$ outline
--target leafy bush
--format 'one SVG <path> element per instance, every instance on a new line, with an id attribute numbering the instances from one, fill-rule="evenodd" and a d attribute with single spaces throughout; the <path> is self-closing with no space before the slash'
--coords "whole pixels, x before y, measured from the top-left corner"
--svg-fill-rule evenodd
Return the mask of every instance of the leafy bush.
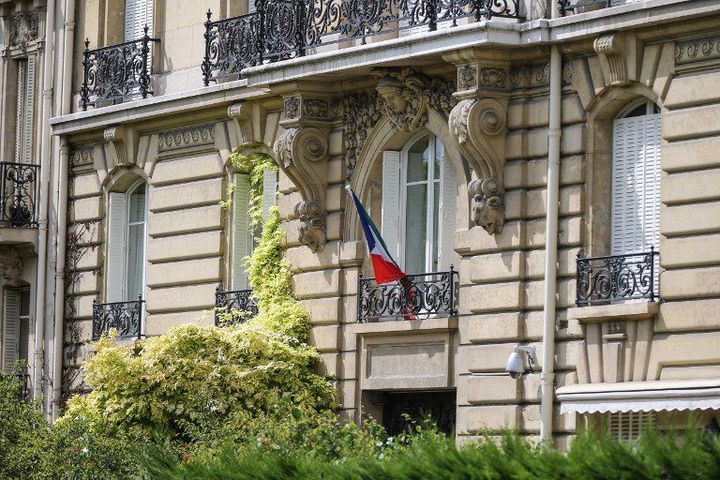
<path id="1" fill-rule="evenodd" d="M 93 389 L 88 395 L 71 399 L 66 418 L 84 417 L 101 421 L 113 432 L 126 432 L 139 437 L 158 435 L 181 442 L 211 442 L 230 437 L 241 438 L 251 435 L 266 421 L 289 422 L 313 415 L 332 406 L 334 391 L 330 383 L 315 372 L 318 355 L 313 348 L 291 337 L 272 331 L 261 325 L 250 323 L 223 328 L 186 325 L 172 329 L 165 335 L 141 341 L 138 351 L 118 345 L 110 339 L 104 338 L 96 344 L 96 355 L 86 363 L 86 380 Z"/>
<path id="2" fill-rule="evenodd" d="M 649 434 L 636 446 L 605 438 L 582 436 L 575 441 L 567 455 L 543 445 L 536 445 L 510 433 L 497 441 L 490 439 L 456 448 L 452 440 L 437 436 L 422 436 L 409 447 L 396 450 L 389 456 L 376 456 L 363 459 L 355 458 L 341 462 L 319 458 L 312 453 L 286 452 L 260 447 L 253 451 L 236 452 L 229 449 L 215 459 L 178 465 L 157 451 L 146 461 L 153 478 L 160 480 L 172 480 L 204 478 L 281 480 L 286 479 L 419 480 L 501 479 L 542 480 L 712 480 L 720 478 L 720 440 L 692 430 L 682 437 Z"/>

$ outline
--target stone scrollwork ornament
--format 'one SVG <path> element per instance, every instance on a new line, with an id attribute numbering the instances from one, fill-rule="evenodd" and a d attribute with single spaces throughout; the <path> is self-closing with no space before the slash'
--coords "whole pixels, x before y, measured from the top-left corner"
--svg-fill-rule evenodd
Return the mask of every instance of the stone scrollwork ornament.
<path id="1" fill-rule="evenodd" d="M 505 210 L 503 198 L 502 177 L 504 163 L 507 119 L 506 101 L 495 98 L 466 98 L 458 103 L 452 111 L 449 118 L 450 131 L 457 141 L 459 149 L 479 178 L 469 183 L 469 191 L 471 198 L 471 218 L 474 225 L 481 226 L 490 234 L 500 234 L 504 225 Z"/>
<path id="2" fill-rule="evenodd" d="M 278 164 L 283 171 L 297 187 L 303 199 L 295 208 L 295 213 L 300 221 L 299 232 L 299 241 L 310 248 L 314 253 L 323 250 L 327 240 L 326 233 L 326 211 L 325 186 L 327 179 L 328 138 L 326 132 L 316 127 L 306 127 L 300 126 L 286 129 L 277 139 L 274 146 L 274 150 Z"/>

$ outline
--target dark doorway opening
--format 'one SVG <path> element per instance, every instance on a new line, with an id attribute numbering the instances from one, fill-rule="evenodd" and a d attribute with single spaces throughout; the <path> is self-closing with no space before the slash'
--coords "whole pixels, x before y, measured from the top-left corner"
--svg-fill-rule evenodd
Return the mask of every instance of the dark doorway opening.
<path id="1" fill-rule="evenodd" d="M 384 393 L 382 400 L 382 422 L 389 435 L 396 435 L 407 431 L 413 428 L 414 423 L 420 423 L 427 418 L 431 419 L 437 426 L 438 430 L 448 435 L 454 435 L 456 420 L 456 391 L 408 392 L 399 393 L 391 392 Z"/>

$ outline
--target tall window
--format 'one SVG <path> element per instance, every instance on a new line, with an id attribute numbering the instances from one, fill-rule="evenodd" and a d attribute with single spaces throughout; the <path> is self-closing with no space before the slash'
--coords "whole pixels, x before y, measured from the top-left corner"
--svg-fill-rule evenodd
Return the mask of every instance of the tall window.
<path id="1" fill-rule="evenodd" d="M 144 293 L 146 232 L 146 183 L 141 181 L 136 183 L 125 193 L 110 192 L 109 199 L 108 257 L 107 302 L 121 302 L 137 300 Z"/>
<path id="2" fill-rule="evenodd" d="M 233 223 L 231 260 L 232 266 L 230 289 L 235 290 L 250 289 L 247 273 L 247 267 L 244 263 L 246 257 L 250 255 L 253 251 L 257 240 L 261 234 L 262 225 L 253 225 L 251 217 L 251 210 L 252 206 L 250 176 L 243 173 L 236 173 L 234 177 L 232 225 Z M 272 169 L 265 169 L 263 176 L 263 185 L 261 210 L 262 220 L 267 219 L 271 207 L 276 204 L 278 183 L 277 172 Z"/>
<path id="3" fill-rule="evenodd" d="M 29 289 L 18 290 L 14 289 L 5 289 L 3 300 L 3 317 L 1 333 L 2 343 L 2 355 L 0 359 L 2 363 L 2 370 L 6 373 L 12 373 L 15 365 L 19 360 L 29 361 L 30 315 L 29 317 L 30 297 Z"/>
<path id="4" fill-rule="evenodd" d="M 17 96 L 16 119 L 15 142 L 15 161 L 19 163 L 35 163 L 33 157 L 33 145 L 35 137 L 35 87 L 36 79 L 35 56 L 16 61 L 17 71 Z"/>
<path id="5" fill-rule="evenodd" d="M 382 234 L 391 252 L 404 269 L 409 274 L 442 271 L 449 269 L 454 257 L 453 242 L 455 223 L 457 176 L 451 162 L 445 158 L 445 149 L 440 140 L 432 134 L 424 134 L 415 138 L 400 152 L 385 151 L 383 159 L 383 177 Z"/>
<path id="6" fill-rule="evenodd" d="M 659 238 L 659 223 L 661 160 L 661 120 L 658 107 L 652 102 L 644 101 L 630 105 L 614 122 L 613 135 L 611 230 L 611 255 L 620 255 L 648 251 L 650 247 L 658 248 Z"/>

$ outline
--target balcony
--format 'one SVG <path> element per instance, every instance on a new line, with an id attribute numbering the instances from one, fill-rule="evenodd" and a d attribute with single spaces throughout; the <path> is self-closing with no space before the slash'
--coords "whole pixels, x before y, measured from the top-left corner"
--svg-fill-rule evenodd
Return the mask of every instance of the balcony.
<path id="1" fill-rule="evenodd" d="M 358 283 L 358 304 L 357 323 L 363 323 L 376 322 L 390 320 L 410 320 L 427 319 L 441 317 L 453 317 L 457 315 L 457 297 L 458 273 L 451 267 L 449 271 L 413 275 L 409 275 L 406 280 L 386 285 L 377 285 L 374 278 L 364 278 L 360 276 Z"/>
<path id="2" fill-rule="evenodd" d="M 225 326 L 243 323 L 249 319 L 257 315 L 259 311 L 256 298 L 252 294 L 252 289 L 232 290 L 226 291 L 219 289 L 216 292 L 215 307 L 215 326 Z"/>
<path id="3" fill-rule="evenodd" d="M 581 13 L 622 5 L 636 3 L 638 0 L 558 0 L 558 4 L 560 13 L 564 17 L 568 12 Z"/>
<path id="4" fill-rule="evenodd" d="M 0 185 L 0 200 L 1 204 L 0 221 L 0 226 L 34 228 L 38 227 L 37 205 L 39 182 L 39 165 L 7 162 L 0 162 L 0 177 L 2 181 Z"/>
<path id="5" fill-rule="evenodd" d="M 206 47 L 202 70 L 205 85 L 225 79 L 238 79 L 243 68 L 304 56 L 324 47 L 358 41 L 364 45 L 369 37 L 408 32 L 436 31 L 439 25 L 456 26 L 463 21 L 477 21 L 499 17 L 519 19 L 519 0 L 255 0 L 256 12 L 223 20 L 213 21 L 208 10 L 205 35 Z"/>
<path id="6" fill-rule="evenodd" d="M 116 338 L 123 339 L 133 339 L 140 338 L 142 334 L 142 322 L 144 311 L 144 305 L 145 301 L 139 296 L 138 300 L 126 302 L 98 303 L 96 299 L 93 302 L 93 316 L 92 339 L 97 340 L 106 335 L 113 329 L 118 333 Z"/>
<path id="7" fill-rule="evenodd" d="M 145 98 L 153 93 L 150 84 L 152 68 L 151 60 L 150 43 L 160 40 L 148 37 L 148 27 L 144 26 L 145 35 L 140 39 L 109 46 L 92 50 L 89 49 L 89 39 L 85 43 L 83 66 L 83 82 L 80 93 L 82 110 L 87 110 L 88 106 L 99 107 L 113 104 L 132 99 Z"/>
<path id="8" fill-rule="evenodd" d="M 582 250 L 578 253 L 576 274 L 577 286 L 576 306 L 584 306 L 608 304 L 638 299 L 642 299 L 652 302 L 658 301 L 658 278 L 657 259 L 660 253 L 651 248 L 650 252 L 615 256 L 585 257 Z"/>

